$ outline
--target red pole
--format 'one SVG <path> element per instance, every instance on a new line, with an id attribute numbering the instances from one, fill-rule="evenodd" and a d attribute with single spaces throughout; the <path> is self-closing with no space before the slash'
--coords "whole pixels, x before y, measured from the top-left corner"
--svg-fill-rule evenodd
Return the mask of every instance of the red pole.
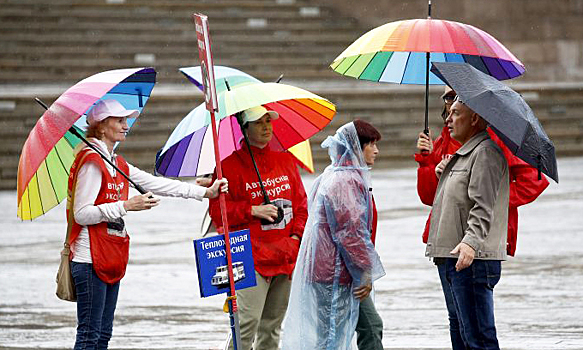
<path id="1" fill-rule="evenodd" d="M 199 56 L 201 63 L 201 71 L 203 78 L 205 90 L 205 97 L 206 107 L 210 114 L 211 119 L 217 176 L 218 180 L 223 178 L 218 143 L 218 136 L 215 118 L 215 113 L 218 109 L 214 77 L 214 69 L 211 50 L 210 37 L 208 30 L 208 17 L 202 14 L 193 14 L 193 18 L 196 30 Z M 232 261 L 228 219 L 227 215 L 225 193 L 219 192 L 219 201 L 223 227 L 230 289 L 228 293 L 227 304 L 228 304 L 234 349 L 238 350 L 240 342 L 240 334 L 237 309 L 235 283 L 232 268 Z"/>
<path id="2" fill-rule="evenodd" d="M 220 191 L 219 199 L 224 235 L 228 268 L 230 291 L 230 295 L 232 296 L 236 295 L 233 272 L 232 269 L 232 260 L 229 233 L 229 227 L 227 215 L 225 194 Z M 216 127 L 215 114 L 211 109 L 210 113 L 214 148 L 217 176 L 218 180 L 223 178 L 218 143 L 218 136 Z M 237 312 L 236 299 L 231 299 L 233 312 Z"/>

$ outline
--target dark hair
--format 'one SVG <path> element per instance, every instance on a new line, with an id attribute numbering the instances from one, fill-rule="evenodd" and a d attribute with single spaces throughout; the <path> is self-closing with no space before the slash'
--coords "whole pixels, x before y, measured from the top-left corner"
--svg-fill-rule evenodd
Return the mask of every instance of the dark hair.
<path id="1" fill-rule="evenodd" d="M 381 139 L 381 135 L 379 131 L 373 126 L 369 123 L 365 121 L 358 119 L 354 119 L 353 123 L 356 129 L 360 144 L 362 150 L 365 145 L 369 143 L 378 141 Z"/>

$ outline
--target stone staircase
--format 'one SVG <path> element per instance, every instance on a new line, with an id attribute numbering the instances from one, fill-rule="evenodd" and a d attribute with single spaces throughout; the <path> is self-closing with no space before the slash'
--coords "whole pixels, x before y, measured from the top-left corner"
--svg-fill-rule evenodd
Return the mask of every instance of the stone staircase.
<path id="1" fill-rule="evenodd" d="M 234 1 L 185 1 L 177 0 L 155 1 L 129 1 L 119 4 L 108 4 L 103 0 L 73 1 L 69 0 L 39 1 L 27 0 L 19 1 L 1 0 L 0 31 L 4 48 L 0 54 L 0 81 L 27 83 L 74 82 L 100 71 L 125 67 L 152 65 L 158 69 L 160 83 L 182 82 L 183 78 L 176 72 L 179 67 L 199 64 L 195 32 L 190 14 L 200 12 L 209 16 L 213 52 L 216 64 L 235 66 L 260 79 L 275 79 L 281 72 L 295 79 L 321 78 L 334 75 L 326 66 L 358 33 L 356 20 L 334 16 L 328 9 L 316 7 L 305 1 L 280 1 L 256 0 Z"/>
<path id="2" fill-rule="evenodd" d="M 145 170 L 152 171 L 156 154 L 179 121 L 195 106 L 202 102 L 202 95 L 178 71 L 178 67 L 198 65 L 194 28 L 189 14 L 200 11 L 209 17 L 215 63 L 235 67 L 266 81 L 271 81 L 284 74 L 283 82 L 305 88 L 336 103 L 339 112 L 330 125 L 311 139 L 317 172 L 328 163 L 327 155 L 318 145 L 339 126 L 355 118 L 367 119 L 381 130 L 383 138 L 379 146 L 381 152 L 378 166 L 414 165 L 415 137 L 423 129 L 424 87 L 369 83 L 339 76 L 326 67 L 344 48 L 365 31 L 354 19 L 342 17 L 329 8 L 315 5 L 317 1 L 297 0 L 215 0 L 211 1 L 155 0 L 103 0 L 0 0 L 0 29 L 2 49 L 0 53 L 0 189 L 15 189 L 19 154 L 27 135 L 44 111 L 32 98 L 38 96 L 50 104 L 67 88 L 83 78 L 104 70 L 141 66 L 154 66 L 158 72 L 158 82 L 141 118 L 119 150 L 133 164 Z M 512 83 L 523 94 L 555 143 L 558 156 L 583 155 L 583 84 L 547 84 Z M 440 131 L 441 87 L 432 87 L 430 99 L 430 123 L 434 134 Z"/>

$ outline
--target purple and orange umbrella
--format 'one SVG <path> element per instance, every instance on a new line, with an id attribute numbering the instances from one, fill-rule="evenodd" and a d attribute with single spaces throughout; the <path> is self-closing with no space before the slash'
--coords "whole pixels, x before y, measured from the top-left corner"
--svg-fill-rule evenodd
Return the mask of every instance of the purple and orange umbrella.
<path id="1" fill-rule="evenodd" d="M 170 135 L 166 143 L 156 157 L 156 170 L 160 175 L 176 177 L 194 177 L 212 173 L 215 166 L 213 145 L 211 132 L 205 132 L 206 141 L 203 140 L 197 148 L 190 148 L 196 144 L 196 136 L 193 141 L 194 133 L 201 134 L 203 126 L 207 131 L 208 125 L 200 123 L 210 116 L 206 110 L 204 102 L 187 114 Z M 250 75 L 234 68 L 223 66 L 214 66 L 215 84 L 218 95 L 228 90 L 227 85 L 234 89 L 241 86 L 262 82 Z M 299 165 L 307 171 L 313 173 L 314 169 L 310 144 L 308 139 L 287 149 L 296 159 Z M 184 74 L 188 79 L 200 89 L 203 90 L 202 77 L 200 66 L 180 68 L 180 72 Z M 238 148 L 230 144 L 226 151 L 220 149 L 221 161 Z M 242 133 L 238 137 L 242 137 Z"/>
<path id="2" fill-rule="evenodd" d="M 269 145 L 272 150 L 283 151 L 308 139 L 328 125 L 336 113 L 335 106 L 327 100 L 308 91 L 289 85 L 277 83 L 252 83 L 238 85 L 230 90 L 219 93 L 218 98 L 219 109 L 215 116 L 217 120 L 220 158 L 223 159 L 242 147 L 243 135 L 235 114 L 249 108 L 263 105 L 266 109 L 278 112 L 280 118 L 273 120 L 273 138 Z M 213 173 L 215 165 L 212 145 L 210 114 L 202 107 L 193 110 L 177 127 L 157 158 L 156 167 L 157 171 L 166 176 L 192 176 Z"/>

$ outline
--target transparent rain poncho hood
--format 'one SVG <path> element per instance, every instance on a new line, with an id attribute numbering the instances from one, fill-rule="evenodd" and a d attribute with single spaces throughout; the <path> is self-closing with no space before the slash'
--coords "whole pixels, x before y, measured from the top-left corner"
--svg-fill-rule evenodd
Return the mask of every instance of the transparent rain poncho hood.
<path id="1" fill-rule="evenodd" d="M 381 261 L 371 241 L 372 213 L 372 202 L 370 176 L 359 142 L 357 132 L 352 122 L 340 127 L 334 136 L 330 136 L 322 143 L 322 147 L 327 148 L 332 162 L 316 180 L 309 196 L 309 214 L 292 280 L 290 300 L 284 325 L 283 350 L 334 350 L 349 349 L 358 318 L 359 301 L 353 295 L 354 288 L 371 283 L 385 274 Z"/>

